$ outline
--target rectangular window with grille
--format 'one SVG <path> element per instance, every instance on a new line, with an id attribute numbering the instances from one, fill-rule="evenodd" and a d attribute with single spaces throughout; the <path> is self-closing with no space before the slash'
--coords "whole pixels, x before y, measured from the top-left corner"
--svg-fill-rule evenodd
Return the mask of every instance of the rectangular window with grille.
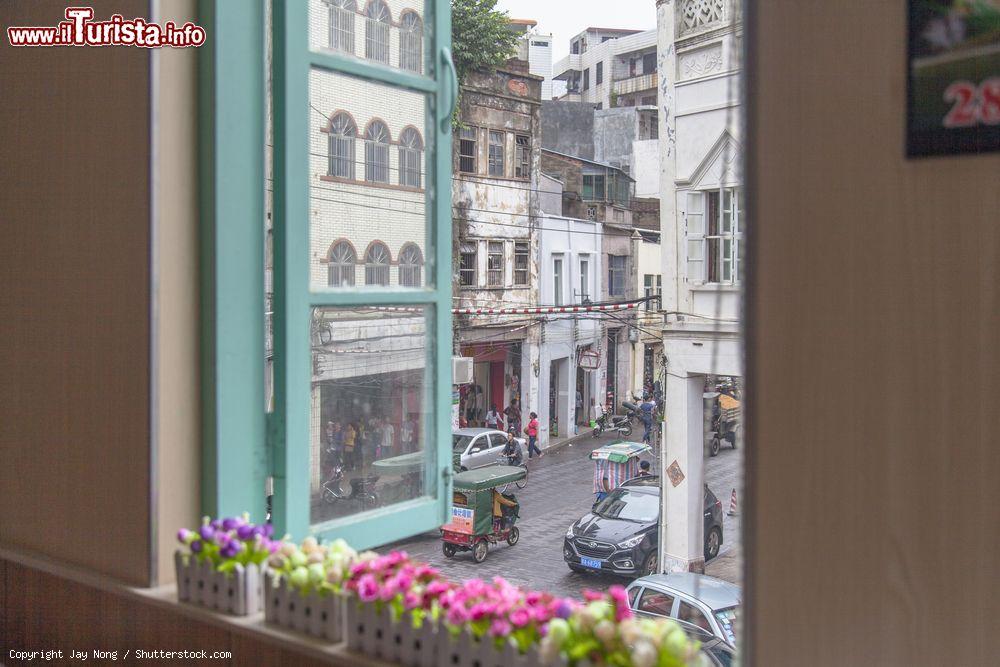
<path id="1" fill-rule="evenodd" d="M 472 127 L 461 128 L 459 136 L 459 172 L 477 174 L 477 142 L 478 128 Z"/>
<path id="2" fill-rule="evenodd" d="M 389 64 L 389 53 L 390 25 L 388 22 L 377 20 L 370 18 L 366 18 L 366 58 L 378 62 L 385 64 Z"/>
<path id="3" fill-rule="evenodd" d="M 356 14 L 345 7 L 331 4 L 329 11 L 329 48 L 340 50 L 353 55 L 354 51 L 354 26 Z"/>
<path id="4" fill-rule="evenodd" d="M 404 147 L 400 147 L 399 152 L 399 171 L 400 185 L 417 188 L 421 188 L 421 163 L 422 151 L 416 149 Z"/>
<path id="5" fill-rule="evenodd" d="M 608 261 L 609 269 L 608 292 L 609 296 L 624 296 L 626 291 L 626 263 L 627 257 L 624 255 L 608 255 Z"/>
<path id="6" fill-rule="evenodd" d="M 329 141 L 329 154 L 328 175 L 338 177 L 349 179 L 354 179 L 355 172 L 354 167 L 355 158 L 354 151 L 355 141 L 353 137 L 348 137 L 331 135 Z"/>
<path id="7" fill-rule="evenodd" d="M 553 257 L 553 304 L 558 306 L 563 304 L 563 278 L 562 273 L 563 261 L 561 257 Z"/>
<path id="8" fill-rule="evenodd" d="M 531 146 L 530 137 L 525 135 L 516 135 L 515 177 L 527 179 L 530 178 L 531 166 Z"/>
<path id="9" fill-rule="evenodd" d="M 514 249 L 514 286 L 526 286 L 529 282 L 529 242 L 515 242 Z"/>
<path id="10" fill-rule="evenodd" d="M 504 160 L 504 143 L 505 133 L 491 130 L 489 133 L 488 156 L 488 175 L 495 176 L 503 177 L 505 173 Z"/>
<path id="11" fill-rule="evenodd" d="M 601 85 L 603 81 L 603 62 L 599 62 L 596 64 L 595 77 L 595 85 Z"/>
<path id="12" fill-rule="evenodd" d="M 504 243 L 501 241 L 488 241 L 487 268 L 487 286 L 492 287 L 504 287 Z"/>
<path id="13" fill-rule="evenodd" d="M 726 189 L 688 193 L 687 225 L 688 280 L 698 282 L 736 284 L 742 279 L 743 239 L 744 224 L 742 206 L 742 194 L 739 188 Z"/>
<path id="14" fill-rule="evenodd" d="M 460 286 L 465 287 L 473 287 L 477 285 L 477 242 L 473 241 L 461 242 L 460 249 L 460 259 L 459 278 Z"/>
<path id="15" fill-rule="evenodd" d="M 365 145 L 365 155 L 366 181 L 372 182 L 389 183 L 389 144 L 366 140 Z"/>

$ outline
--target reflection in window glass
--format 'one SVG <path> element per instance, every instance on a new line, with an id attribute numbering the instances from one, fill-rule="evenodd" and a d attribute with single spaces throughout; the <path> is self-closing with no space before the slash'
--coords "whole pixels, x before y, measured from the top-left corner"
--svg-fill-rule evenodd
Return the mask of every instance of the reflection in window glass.
<path id="1" fill-rule="evenodd" d="M 407 11 L 402 16 L 400 24 L 400 68 L 418 73 L 421 72 L 422 64 L 423 44 L 422 39 L 423 25 L 421 19 L 415 12 Z"/>
<path id="2" fill-rule="evenodd" d="M 329 5 L 329 47 L 352 54 L 354 53 L 354 30 L 356 11 L 356 4 L 354 0 L 325 0 Z"/>
<path id="3" fill-rule="evenodd" d="M 310 284 L 313 289 L 348 286 L 365 287 L 423 287 L 428 278 L 422 268 L 423 261 L 394 269 L 407 243 L 415 245 L 421 258 L 426 255 L 426 154 L 434 135 L 428 133 L 426 95 L 315 68 L 310 73 L 309 127 L 310 239 Z M 376 241 L 380 247 L 369 252 Z M 335 251 L 335 245 L 346 243 Z"/>
<path id="4" fill-rule="evenodd" d="M 390 137 L 388 129 L 382 121 L 373 121 L 368 126 L 365 137 L 365 180 L 369 182 L 388 183 L 389 161 L 389 145 Z"/>
<path id="5" fill-rule="evenodd" d="M 329 258 L 328 271 L 328 285 L 334 287 L 353 286 L 355 282 L 356 254 L 350 243 L 346 241 L 340 241 L 332 247 Z"/>
<path id="6" fill-rule="evenodd" d="M 388 6 L 381 0 L 370 0 L 366 10 L 366 42 L 365 57 L 371 60 L 385 64 L 389 64 L 389 42 L 391 15 Z"/>
<path id="7" fill-rule="evenodd" d="M 638 610 L 648 613 L 666 617 L 670 616 L 674 602 L 674 596 L 648 588 L 644 590 L 638 606 Z"/>
<path id="8" fill-rule="evenodd" d="M 399 184 L 408 187 L 420 188 L 422 183 L 421 174 L 423 144 L 420 134 L 415 128 L 407 127 L 401 132 L 399 143 Z"/>
<path id="9" fill-rule="evenodd" d="M 504 177 L 504 132 L 494 131 L 489 131 L 488 162 L 488 175 Z"/>
<path id="10" fill-rule="evenodd" d="M 425 455 L 423 434 L 430 408 L 424 401 L 427 361 L 425 308 L 382 309 L 373 307 L 325 308 L 314 310 L 312 323 L 311 494 L 311 521 L 317 523 L 416 498 L 424 494 L 425 469 L 433 462 Z"/>
<path id="11" fill-rule="evenodd" d="M 421 268 L 423 263 L 423 259 L 420 250 L 416 245 L 411 243 L 405 246 L 400 253 L 398 262 L 399 266 L 399 282 L 401 286 L 414 287 L 421 287 Z"/>
<path id="12" fill-rule="evenodd" d="M 357 128 L 352 118 L 346 113 L 341 112 L 335 115 L 330 124 L 329 133 L 329 160 L 328 175 L 337 177 L 350 179 L 354 179 L 355 151 L 355 137 L 357 133 Z"/>
<path id="13" fill-rule="evenodd" d="M 372 285 L 385 286 L 389 285 L 389 268 L 391 260 L 389 251 L 385 244 L 380 242 L 376 242 L 371 244 L 366 253 L 365 260 L 365 285 Z"/>

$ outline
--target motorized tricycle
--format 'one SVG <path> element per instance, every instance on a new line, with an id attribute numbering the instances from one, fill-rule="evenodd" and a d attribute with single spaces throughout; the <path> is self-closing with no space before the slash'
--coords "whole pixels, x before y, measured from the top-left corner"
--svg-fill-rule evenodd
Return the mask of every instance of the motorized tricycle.
<path id="1" fill-rule="evenodd" d="M 515 524 L 519 514 L 519 506 L 513 494 L 501 494 L 497 489 L 526 478 L 526 471 L 523 467 L 501 466 L 492 466 L 459 473 L 453 479 L 453 498 L 452 521 L 441 528 L 442 548 L 445 557 L 452 558 L 459 551 L 471 551 L 475 562 L 480 563 L 487 557 L 489 545 L 505 541 L 512 547 L 519 541 L 519 531 Z M 494 515 L 494 503 L 500 504 L 501 512 L 499 516 Z M 499 494 L 503 501 L 495 500 L 494 494 Z"/>

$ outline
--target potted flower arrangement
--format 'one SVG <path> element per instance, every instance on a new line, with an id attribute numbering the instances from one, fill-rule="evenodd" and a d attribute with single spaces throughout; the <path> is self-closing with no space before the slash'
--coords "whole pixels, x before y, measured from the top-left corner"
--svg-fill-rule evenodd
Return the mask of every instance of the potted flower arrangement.
<path id="1" fill-rule="evenodd" d="M 586 604 L 578 608 L 565 619 L 557 618 L 551 620 L 539 645 L 539 653 L 544 664 L 567 665 L 571 667 L 598 666 L 633 667 L 682 667 L 701 664 L 700 644 L 690 640 L 679 624 L 671 619 L 634 618 L 629 608 L 625 588 L 613 585 L 607 594 L 585 591 Z"/>
<path id="2" fill-rule="evenodd" d="M 343 641 L 344 605 L 344 583 L 358 555 L 344 540 L 339 539 L 330 544 L 321 544 L 313 537 L 306 537 L 299 546 L 287 541 L 269 558 L 265 581 L 265 620 L 270 622 L 335 642 Z"/>
<path id="3" fill-rule="evenodd" d="M 261 610 L 262 590 L 262 570 L 268 557 L 280 547 L 280 542 L 272 541 L 273 528 L 270 524 L 256 525 L 249 522 L 249 515 L 211 520 L 206 516 L 198 530 L 180 529 L 177 536 L 182 546 L 175 554 L 175 562 L 179 600 L 238 615 L 247 615 Z"/>

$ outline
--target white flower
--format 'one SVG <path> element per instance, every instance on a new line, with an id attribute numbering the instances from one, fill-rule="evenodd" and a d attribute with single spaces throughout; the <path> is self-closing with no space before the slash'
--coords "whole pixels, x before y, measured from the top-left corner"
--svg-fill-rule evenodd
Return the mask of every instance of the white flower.
<path id="1" fill-rule="evenodd" d="M 658 652 L 651 642 L 645 639 L 639 639 L 633 646 L 631 650 L 631 659 L 634 667 L 653 667 L 656 663 L 658 659 Z"/>
<path id="2" fill-rule="evenodd" d="M 315 550 L 309 554 L 307 561 L 309 564 L 313 564 L 322 563 L 324 559 L 324 555 L 318 550 Z"/>
<path id="3" fill-rule="evenodd" d="M 593 631 L 595 636 L 603 643 L 607 646 L 614 640 L 616 632 L 616 628 L 614 623 L 608 620 L 602 620 L 596 624 Z"/>
<path id="4" fill-rule="evenodd" d="M 318 542 L 315 537 L 311 536 L 307 536 L 302 542 L 301 548 L 304 553 L 308 554 L 316 550 L 318 546 Z"/>

